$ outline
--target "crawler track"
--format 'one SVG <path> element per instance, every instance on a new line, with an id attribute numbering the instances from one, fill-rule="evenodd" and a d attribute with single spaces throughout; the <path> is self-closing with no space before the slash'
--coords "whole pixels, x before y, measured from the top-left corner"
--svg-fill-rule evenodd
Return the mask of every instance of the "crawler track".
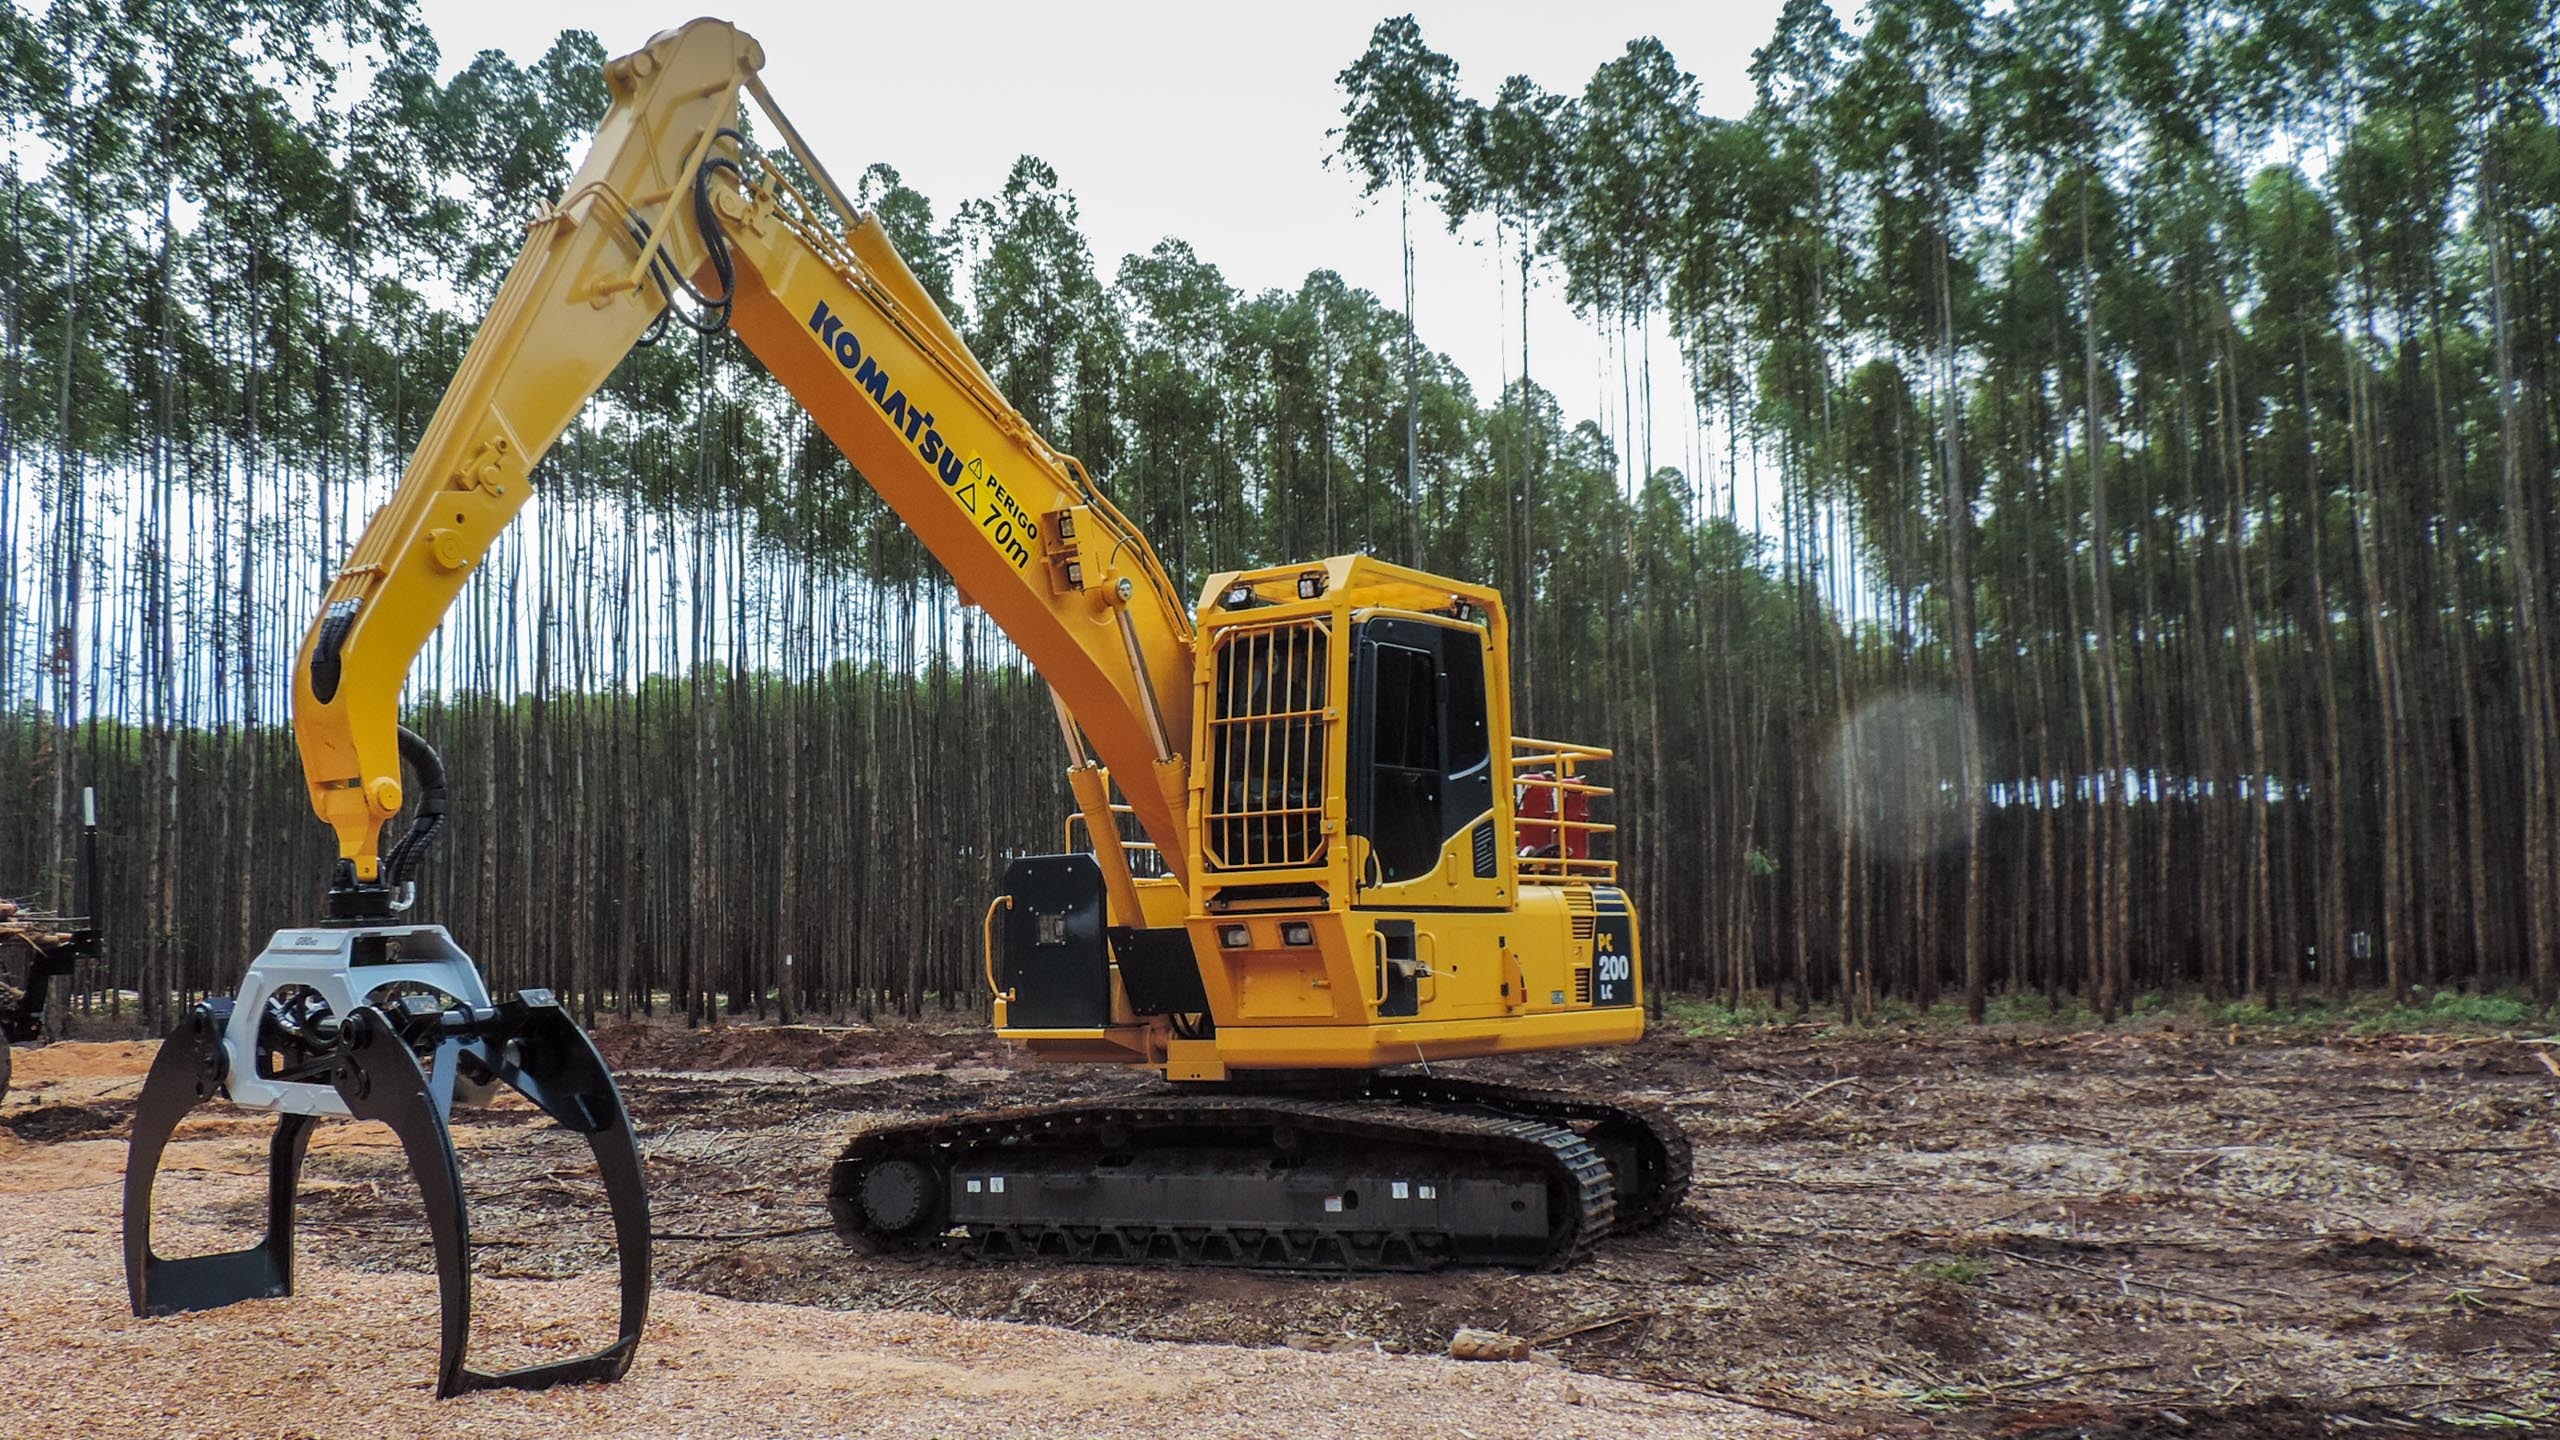
<path id="1" fill-rule="evenodd" d="M 1423 1271 L 1464 1264 L 1550 1269 L 1573 1264 L 1614 1229 L 1650 1226 L 1676 1205 L 1688 1182 L 1689 1148 L 1676 1129 L 1637 1110 L 1552 1092 L 1420 1076 L 1374 1076 L 1354 1095 L 1158 1093 L 966 1114 L 870 1131 L 854 1138 L 832 1169 L 829 1203 L 840 1233 L 877 1248 L 1087 1261 L 1363 1272 Z"/>
<path id="2" fill-rule="evenodd" d="M 1693 1166 L 1692 1144 L 1669 1113 L 1658 1107 L 1592 1100 L 1566 1092 L 1417 1074 L 1378 1076 L 1369 1088 L 1372 1095 L 1424 1105 L 1479 1108 L 1566 1125 L 1584 1134 L 1609 1162 L 1619 1185 L 1614 1229 L 1626 1233 L 1650 1228 L 1672 1215 L 1688 1192 Z"/>

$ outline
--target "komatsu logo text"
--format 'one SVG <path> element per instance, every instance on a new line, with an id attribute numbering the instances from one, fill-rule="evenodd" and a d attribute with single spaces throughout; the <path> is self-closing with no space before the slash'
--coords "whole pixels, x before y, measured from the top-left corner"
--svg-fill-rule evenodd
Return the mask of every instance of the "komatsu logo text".
<path id="1" fill-rule="evenodd" d="M 894 429 L 899 430 L 921 460 L 934 471 L 958 504 L 977 520 L 992 542 L 1019 569 L 1027 567 L 1031 556 L 1028 543 L 1037 539 L 1036 525 L 979 458 L 963 462 L 935 426 L 936 416 L 912 403 L 874 356 L 866 354 L 852 328 L 822 299 L 812 313 L 807 324 Z"/>

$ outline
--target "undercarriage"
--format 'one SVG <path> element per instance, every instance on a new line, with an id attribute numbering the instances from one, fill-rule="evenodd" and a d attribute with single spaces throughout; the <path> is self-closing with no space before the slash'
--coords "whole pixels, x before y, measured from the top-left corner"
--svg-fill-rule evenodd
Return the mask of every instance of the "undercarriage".
<path id="1" fill-rule="evenodd" d="M 1110 1099 L 968 1113 L 861 1133 L 832 1167 L 829 1204 L 840 1233 L 873 1249 L 958 1252 L 985 1257 L 1355 1272 L 1424 1271 L 1462 1264 L 1552 1269 L 1573 1263 L 1607 1235 L 1650 1227 L 1676 1209 L 1687 1188 L 1691 1159 L 1688 1141 L 1661 1112 L 1544 1091 L 1419 1074 L 1384 1074 L 1328 1084 L 1291 1079 L 1212 1092 L 1177 1087 Z"/>

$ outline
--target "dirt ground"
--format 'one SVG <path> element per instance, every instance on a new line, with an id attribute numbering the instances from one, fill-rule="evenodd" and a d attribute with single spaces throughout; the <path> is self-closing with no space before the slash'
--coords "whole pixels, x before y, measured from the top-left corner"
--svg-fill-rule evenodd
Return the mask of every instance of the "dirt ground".
<path id="1" fill-rule="evenodd" d="M 600 1035 L 644 1132 L 667 1301 L 631 1383 L 681 1394 L 680 1366 L 733 1374 L 778 1360 L 723 1354 L 722 1342 L 810 1348 L 872 1384 L 885 1360 L 866 1339 L 886 1315 L 957 1355 L 993 1345 L 1032 1374 L 1077 1373 L 1104 1389 L 1127 1371 L 1229 1387 L 1244 1354 L 1273 1406 L 1301 1393 L 1493 1397 L 1473 1426 L 1436 1398 L 1413 1414 L 1465 1433 L 1970 1434 L 2009 1437 L 2281 1436 L 2560 1428 L 2560 1081 L 2529 1042 L 2500 1038 L 2346 1038 L 2279 1043 L 2223 1033 L 1825 1035 L 1808 1025 L 1720 1039 L 1658 1035 L 1625 1051 L 1468 1064 L 1468 1073 L 1670 1105 L 1697 1142 L 1697 1184 L 1675 1220 L 1559 1275 L 1477 1271 L 1367 1279 L 860 1256 L 826 1228 L 825 1166 L 856 1128 L 930 1113 L 1095 1093 L 1148 1083 L 1119 1073 L 1030 1068 L 975 1026 L 847 1029 L 609 1027 Z M 77 1046 L 22 1052 L 0 1133 L 0 1348 L 22 1353 L 27 1285 L 72 1285 L 98 1302 L 55 1326 L 131 1339 L 216 1322 L 123 1320 L 113 1238 L 124 1129 L 149 1046 Z M 581 1308 L 602 1334 L 610 1242 L 583 1149 L 521 1108 L 488 1111 L 460 1130 L 481 1272 L 516 1319 Z M 367 1364 L 377 1391 L 424 1395 L 427 1252 L 413 1194 L 386 1133 L 352 1126 L 323 1130 L 306 1178 L 302 1253 L 325 1277 L 302 1312 L 394 1292 L 419 1313 L 404 1355 Z M 166 1251 L 255 1229 L 262 1117 L 211 1117 L 182 1130 L 160 1211 Z M 1529 1337 L 1555 1364 L 1465 1365 L 1434 1359 L 1461 1325 Z M 1392 1415 L 1362 1399 L 1313 1433 L 1345 1433 Z M 584 1435 L 616 1410 L 611 1392 L 584 1391 Z M 1025 1422 L 1100 1433 L 1050 1401 Z M 964 1415 L 900 1433 L 976 1433 Z"/>

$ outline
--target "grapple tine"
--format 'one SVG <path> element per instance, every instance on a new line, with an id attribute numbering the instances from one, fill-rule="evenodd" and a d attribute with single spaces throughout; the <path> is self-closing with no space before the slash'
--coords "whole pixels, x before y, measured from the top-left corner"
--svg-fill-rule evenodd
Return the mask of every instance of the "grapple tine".
<path id="1" fill-rule="evenodd" d="M 216 1308 L 247 1299 L 281 1297 L 292 1293 L 293 1202 L 313 1116 L 286 1114 L 270 1143 L 268 1229 L 259 1244 L 234 1252 L 167 1259 L 152 1251 L 150 1214 L 160 1160 L 177 1124 L 200 1103 L 221 1093 L 226 1064 L 222 1038 L 232 1005 L 226 999 L 199 1003 L 165 1042 L 149 1073 L 137 1104 L 125 1183 L 123 1226 L 129 1296 L 136 1316 L 163 1315 Z"/>
<path id="2" fill-rule="evenodd" d="M 435 1087 L 393 1021 L 382 1010 L 368 1005 L 355 1011 L 340 1028 L 341 1051 L 331 1079 L 354 1118 L 384 1123 L 399 1140 L 422 1199 L 432 1238 L 441 1312 L 437 1397 L 459 1394 L 470 1325 L 468 1208 L 444 1107 L 436 1090 L 449 1097 L 456 1043 L 441 1044 Z"/>
<path id="3" fill-rule="evenodd" d="M 629 1367 L 646 1320 L 651 1282 L 650 1224 L 645 1179 L 635 1137 L 611 1073 L 593 1042 L 546 990 L 525 990 L 499 1006 L 501 1027 L 513 1034 L 511 1042 L 497 1047 L 496 1074 L 568 1130 L 584 1134 L 597 1165 L 613 1221 L 620 1282 L 620 1311 L 617 1340 L 589 1356 L 497 1373 L 463 1370 L 460 1388 L 540 1388 L 558 1383 L 617 1380 Z"/>

